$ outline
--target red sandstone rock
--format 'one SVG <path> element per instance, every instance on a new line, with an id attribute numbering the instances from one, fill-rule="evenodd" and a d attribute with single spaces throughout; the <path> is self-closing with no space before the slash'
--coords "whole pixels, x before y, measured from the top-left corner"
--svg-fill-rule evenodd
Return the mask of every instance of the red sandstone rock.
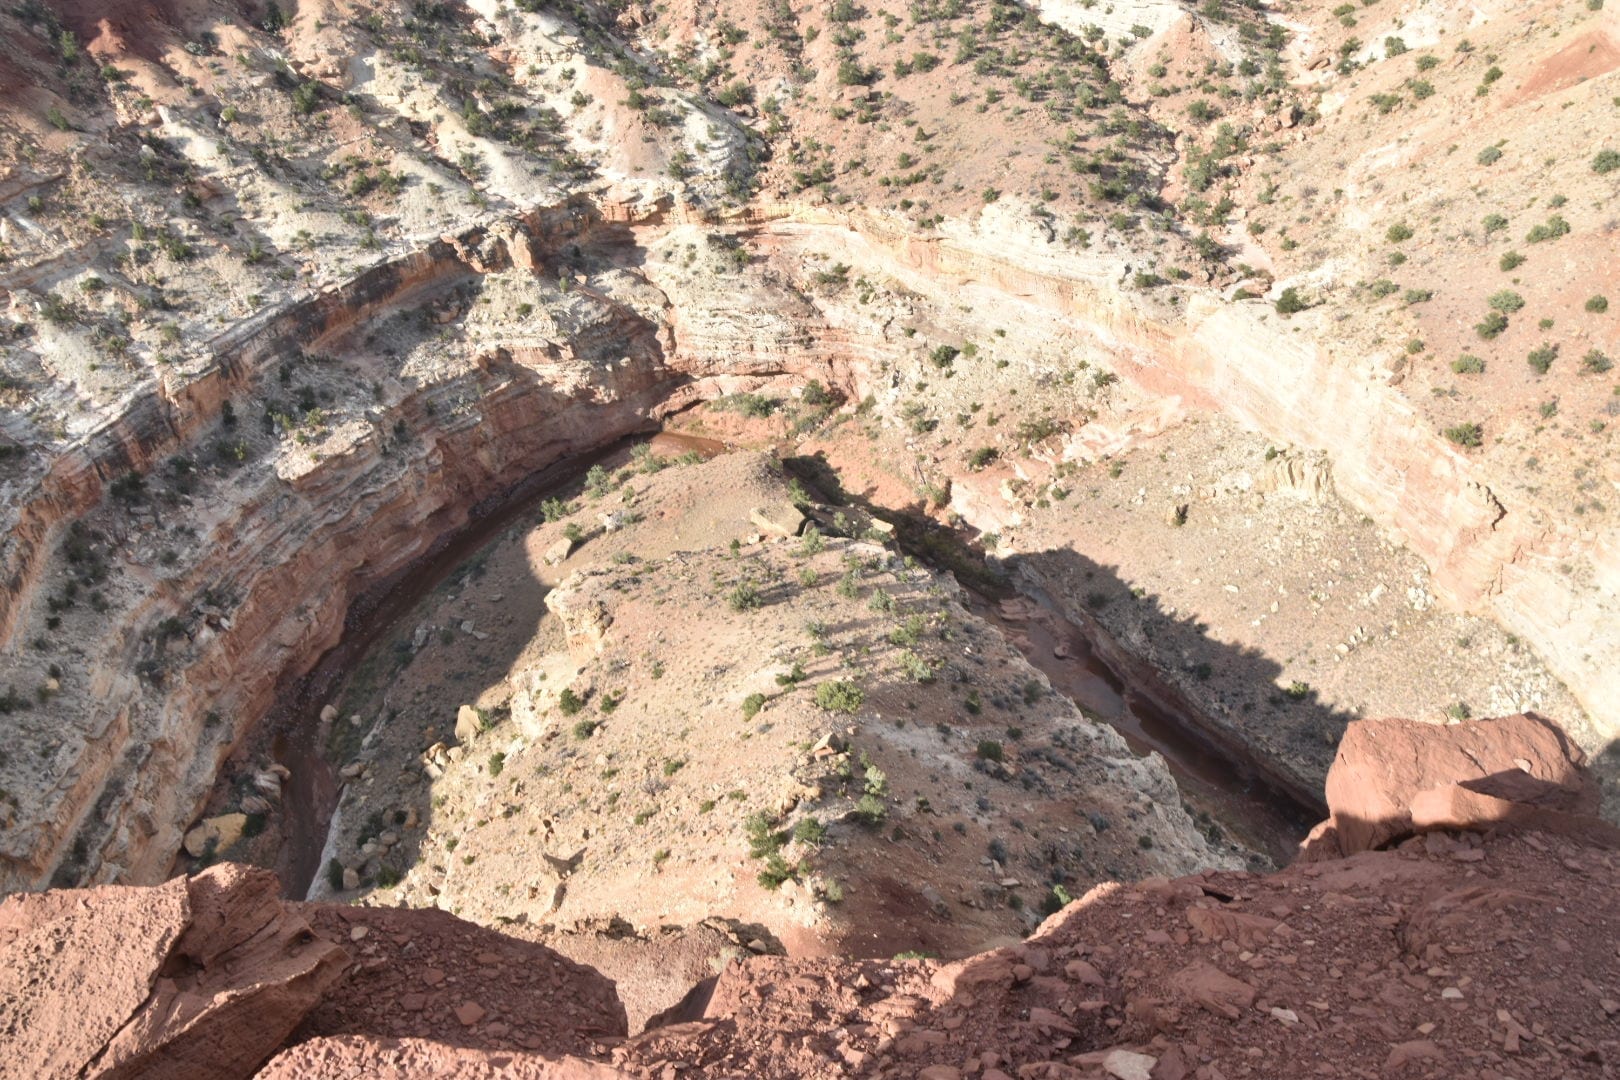
<path id="1" fill-rule="evenodd" d="M 180 1080 L 247 1077 L 275 1051 L 343 971 L 347 956 L 340 947 L 312 936 L 306 921 L 282 907 L 276 878 L 267 872 L 226 865 L 155 888 L 104 888 L 9 897 L 0 907 L 0 1007 L 7 1052 L 0 1060 L 0 1077 L 147 1077 Z"/>
<path id="2" fill-rule="evenodd" d="M 500 1052 L 538 1051 L 554 1055 L 590 1055 L 600 1050 L 602 1040 L 621 1039 L 627 1032 L 626 1014 L 612 983 L 593 969 L 570 961 L 543 945 L 511 938 L 436 909 L 403 909 L 315 903 L 294 905 L 321 936 L 349 943 L 356 962 L 346 978 L 330 989 L 296 1034 L 301 1039 L 329 1036 L 360 1035 L 411 1042 L 430 1040 Z"/>
<path id="3" fill-rule="evenodd" d="M 1384 847 L 1411 834 L 1433 828 L 1482 829 L 1500 825 L 1550 823 L 1546 815 L 1595 815 L 1598 803 L 1597 785 L 1584 770 L 1585 755 L 1555 723 L 1532 713 L 1519 715 L 1443 726 L 1400 719 L 1359 721 L 1348 726 L 1326 780 L 1326 795 L 1331 817 L 1314 830 L 1301 849 L 1304 859 L 1331 858 Z"/>
<path id="4" fill-rule="evenodd" d="M 299 1044 L 279 1054 L 258 1075 L 259 1080 L 344 1080 L 363 1077 L 367 1080 L 423 1080 L 427 1078 L 452 1077 L 456 1080 L 620 1080 L 628 1075 L 609 1066 L 572 1057 L 550 1057 L 535 1053 L 487 1050 L 453 1046 L 424 1039 L 373 1038 L 353 1035 L 321 1038 Z"/>

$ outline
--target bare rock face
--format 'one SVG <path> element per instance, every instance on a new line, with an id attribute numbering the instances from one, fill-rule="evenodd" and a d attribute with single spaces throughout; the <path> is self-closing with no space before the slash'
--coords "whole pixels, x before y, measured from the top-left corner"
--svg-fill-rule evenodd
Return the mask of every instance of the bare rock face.
<path id="1" fill-rule="evenodd" d="M 1599 798 L 1596 784 L 1585 770 L 1585 755 L 1556 724 L 1535 714 L 1516 715 L 1444 726 L 1400 719 L 1362 721 L 1348 726 L 1327 777 L 1326 795 L 1331 817 L 1315 828 L 1302 849 L 1306 859 L 1332 858 L 1380 848 L 1418 832 L 1439 828 L 1482 829 L 1504 825 L 1557 825 L 1549 817 L 1596 815 Z"/>
<path id="2" fill-rule="evenodd" d="M 0 1011 L 7 1048 L 0 1075 L 11 1077 L 161 1077 L 179 1080 L 252 1076 L 342 974 L 348 959 L 341 947 L 313 936 L 306 921 L 283 907 L 273 874 L 226 864 L 152 889 L 112 887 L 9 897 L 0 908 Z"/>

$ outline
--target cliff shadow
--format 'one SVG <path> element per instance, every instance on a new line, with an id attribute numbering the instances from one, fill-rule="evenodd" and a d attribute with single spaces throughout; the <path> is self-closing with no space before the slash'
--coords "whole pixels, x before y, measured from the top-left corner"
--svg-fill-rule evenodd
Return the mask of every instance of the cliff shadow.
<path id="1" fill-rule="evenodd" d="M 1156 751 L 1165 758 L 1202 825 L 1223 821 L 1247 843 L 1279 862 L 1288 861 L 1305 833 L 1327 813 L 1321 786 L 1346 725 L 1358 716 L 1325 702 L 1314 687 L 1288 676 L 1282 663 L 1258 650 L 1215 638 L 1207 621 L 1176 612 L 1160 598 L 1125 580 L 1118 569 L 1068 547 L 987 558 L 980 539 L 969 530 L 948 527 L 931 518 L 922 498 L 899 508 L 874 503 L 872 492 L 846 490 L 835 468 L 821 455 L 787 458 L 786 467 L 827 501 L 891 523 L 902 549 L 939 569 L 951 571 L 977 602 L 978 614 L 999 625 L 1060 693 L 1122 733 L 1138 754 Z M 1039 610 L 1008 619 L 1000 602 L 1022 595 L 1036 602 Z"/>

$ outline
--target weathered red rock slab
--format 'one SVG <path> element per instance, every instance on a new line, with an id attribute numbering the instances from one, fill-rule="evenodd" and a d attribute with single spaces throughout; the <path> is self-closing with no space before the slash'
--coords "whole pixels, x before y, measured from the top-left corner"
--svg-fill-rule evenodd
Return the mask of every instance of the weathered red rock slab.
<path id="1" fill-rule="evenodd" d="M 1553 820 L 1546 815 L 1575 816 L 1596 815 L 1599 801 L 1598 786 L 1585 769 L 1585 755 L 1555 722 L 1528 712 L 1501 718 L 1442 725 L 1400 719 L 1362 720 L 1347 727 L 1325 783 L 1331 817 L 1314 830 L 1301 849 L 1305 859 L 1334 858 L 1383 847 L 1412 834 L 1434 828 L 1479 829 L 1517 825 L 1546 828 Z"/>
<path id="2" fill-rule="evenodd" d="M 282 906 L 276 877 L 265 871 L 226 864 L 155 888 L 106 887 L 10 897 L 0 904 L 0 1017 L 7 1053 L 0 1058 L 0 1077 L 145 1077 L 186 1080 L 251 1076 L 287 1037 L 343 972 L 348 957 L 340 947 L 312 935 L 308 923 Z"/>

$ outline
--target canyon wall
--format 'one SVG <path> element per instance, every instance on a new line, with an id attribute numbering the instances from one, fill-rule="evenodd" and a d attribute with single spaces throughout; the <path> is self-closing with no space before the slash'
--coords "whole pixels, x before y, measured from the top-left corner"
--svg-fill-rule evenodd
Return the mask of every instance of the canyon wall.
<path id="1" fill-rule="evenodd" d="M 38 786 L 6 785 L 19 799 L 0 850 L 0 890 L 39 887 L 69 859 L 68 874 L 98 880 L 160 881 L 224 759 L 258 723 L 281 691 L 339 639 L 352 598 L 399 572 L 466 522 L 475 509 L 548 465 L 645 428 L 680 373 L 665 365 L 663 330 L 607 297 L 595 298 L 595 317 L 570 338 L 541 347 L 496 348 L 401 387 L 398 396 L 344 425 L 318 454 L 291 450 L 231 472 L 172 512 L 185 514 L 198 542 L 171 568 L 154 566 L 150 519 L 103 496 L 112 482 L 129 471 L 152 475 L 175 453 L 206 454 L 203 438 L 218 431 L 223 403 L 256 398 L 276 363 L 338 342 L 391 313 L 425 308 L 448 288 L 515 261 L 529 267 L 561 245 L 579 243 L 601 220 L 590 208 L 564 207 L 519 221 L 493 241 L 481 228 L 369 271 L 343 287 L 224 334 L 214 343 L 215 363 L 194 380 L 139 400 L 55 459 L 25 497 L 11 500 L 1 624 L 16 647 L 63 568 L 55 552 L 69 525 L 84 518 L 128 531 L 127 602 L 91 621 L 84 682 L 71 677 L 49 709 L 69 713 Z M 152 626 L 176 617 L 187 627 L 180 648 L 152 643 Z M 157 680 L 139 675 L 141 663 L 157 659 L 165 667 Z"/>
<path id="2" fill-rule="evenodd" d="M 950 222 L 930 237 L 882 215 L 789 206 L 754 216 L 765 242 L 795 251 L 836 249 L 863 270 L 892 276 L 900 285 L 939 304 L 971 307 L 979 321 L 1009 327 L 1011 343 L 1060 342 L 1153 395 L 1228 414 L 1277 441 L 1330 454 L 1337 493 L 1428 563 L 1441 596 L 1461 609 L 1488 613 L 1534 648 L 1586 706 L 1595 727 L 1585 740 L 1596 744 L 1620 731 L 1620 537 L 1565 520 L 1525 498 L 1498 497 L 1486 467 L 1423 425 L 1393 383 L 1388 357 L 1343 356 L 1321 341 L 1325 330 L 1300 317 L 1284 319 L 1265 300 L 1229 301 L 1191 289 L 1178 293 L 1186 302 L 1175 306 L 1128 289 L 1130 258 L 1066 250 L 1038 221 L 998 205 L 974 223 Z"/>

